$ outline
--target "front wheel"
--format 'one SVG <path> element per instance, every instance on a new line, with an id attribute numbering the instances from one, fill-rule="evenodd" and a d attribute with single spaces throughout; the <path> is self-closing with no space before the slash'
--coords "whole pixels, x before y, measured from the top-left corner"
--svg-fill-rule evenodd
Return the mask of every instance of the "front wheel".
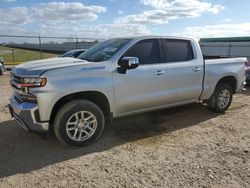
<path id="1" fill-rule="evenodd" d="M 213 94 L 209 100 L 208 100 L 207 104 L 209 109 L 210 109 L 215 112 L 220 113 L 224 112 L 228 109 L 231 104 L 233 96 L 233 91 L 231 86 L 225 83 L 220 83 L 216 88 Z"/>
<path id="2" fill-rule="evenodd" d="M 58 139 L 62 144 L 66 145 L 79 146 L 83 146 L 88 144 L 99 138 L 103 132 L 105 125 L 105 120 L 104 115 L 101 109 L 97 105 L 90 101 L 86 100 L 79 100 L 79 99 L 70 102 L 64 105 L 58 112 L 55 118 L 54 127 L 55 134 Z"/>

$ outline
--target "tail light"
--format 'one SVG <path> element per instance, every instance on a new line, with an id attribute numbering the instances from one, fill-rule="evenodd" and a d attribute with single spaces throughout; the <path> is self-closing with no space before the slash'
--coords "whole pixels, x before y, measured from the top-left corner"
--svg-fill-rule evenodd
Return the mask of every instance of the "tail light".
<path id="1" fill-rule="evenodd" d="M 250 63 L 247 59 L 245 62 L 245 66 L 248 67 L 250 66 Z"/>

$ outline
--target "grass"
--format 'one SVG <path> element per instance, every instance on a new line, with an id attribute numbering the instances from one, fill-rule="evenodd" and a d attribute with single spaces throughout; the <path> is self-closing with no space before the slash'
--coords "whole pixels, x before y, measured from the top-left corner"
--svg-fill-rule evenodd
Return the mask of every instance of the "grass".
<path id="1" fill-rule="evenodd" d="M 42 59 L 40 57 L 40 52 L 38 51 L 30 50 L 15 48 L 11 48 L 3 46 L 0 46 L 0 57 L 3 57 L 6 65 L 15 65 L 29 61 L 36 60 Z M 42 53 L 42 58 L 44 59 L 57 56 L 58 54 L 43 52 Z M 6 52 L 6 53 L 4 52 L 5 50 Z M 13 54 L 14 52 L 14 56 Z"/>

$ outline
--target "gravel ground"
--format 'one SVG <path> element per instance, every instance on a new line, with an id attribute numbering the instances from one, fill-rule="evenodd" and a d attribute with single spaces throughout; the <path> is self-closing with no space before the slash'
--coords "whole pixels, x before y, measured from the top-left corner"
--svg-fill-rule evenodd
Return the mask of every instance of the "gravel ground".
<path id="1" fill-rule="evenodd" d="M 108 127 L 99 141 L 87 147 L 76 149 L 62 147 L 52 135 L 44 137 L 29 133 L 20 128 L 17 123 L 10 118 L 6 105 L 11 92 L 9 84 L 9 74 L 0 77 L 0 145 L 1 149 L 0 160 L 0 187 L 105 187 L 109 188 L 114 187 L 230 187 L 250 187 L 250 91 L 235 95 L 231 108 L 224 114 L 216 114 L 209 111 L 205 105 L 194 104 L 181 107 L 153 112 L 115 120 L 113 125 Z"/>

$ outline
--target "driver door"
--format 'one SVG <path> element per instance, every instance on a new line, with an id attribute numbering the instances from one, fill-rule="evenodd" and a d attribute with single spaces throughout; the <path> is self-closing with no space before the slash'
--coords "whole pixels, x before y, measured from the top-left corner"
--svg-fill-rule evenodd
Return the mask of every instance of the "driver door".
<path id="1" fill-rule="evenodd" d="M 113 73 L 114 88 L 116 103 L 117 113 L 120 115 L 132 112 L 138 111 L 145 110 L 156 107 L 163 106 L 170 103 L 173 97 L 168 80 L 168 75 L 167 71 L 166 64 L 162 63 L 162 59 L 160 47 L 160 39 L 145 39 L 136 43 L 126 51 L 122 57 L 137 57 L 139 60 L 139 65 L 137 68 L 126 71 L 126 74 L 119 74 L 116 69 Z"/>

